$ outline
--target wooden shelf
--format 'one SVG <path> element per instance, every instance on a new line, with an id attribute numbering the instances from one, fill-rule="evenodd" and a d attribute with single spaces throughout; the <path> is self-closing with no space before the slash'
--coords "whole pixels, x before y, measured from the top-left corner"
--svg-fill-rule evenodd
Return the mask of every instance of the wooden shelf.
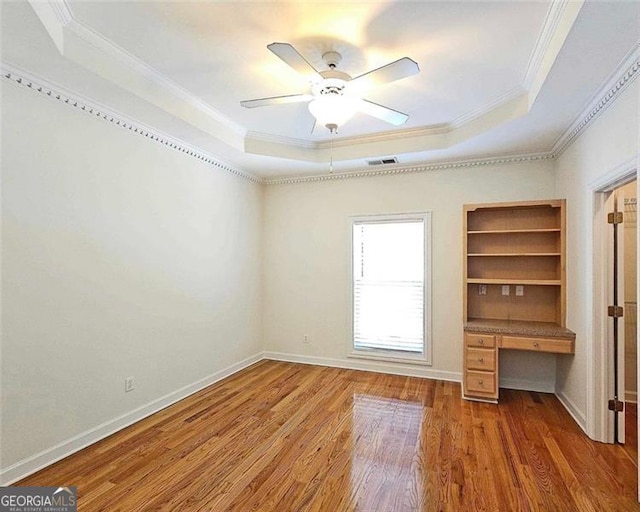
<path id="1" fill-rule="evenodd" d="M 471 253 L 466 256 L 473 257 L 558 257 L 562 254 L 553 252 L 555 253 Z"/>
<path id="2" fill-rule="evenodd" d="M 561 229 L 557 228 L 545 228 L 543 229 L 510 229 L 488 230 L 481 230 L 483 231 L 474 230 L 466 231 L 470 235 L 495 234 L 506 234 L 529 233 L 548 233 L 561 232 Z"/>
<path id="3" fill-rule="evenodd" d="M 473 399 L 497 402 L 499 393 L 499 349 L 561 353 L 573 353 L 575 336 L 564 327 L 566 314 L 566 273 L 565 204 L 564 200 L 518 202 L 465 205 L 463 211 L 463 264 L 464 340 L 463 397 Z"/>
<path id="4" fill-rule="evenodd" d="M 560 280 L 542 280 L 520 279 L 499 279 L 493 278 L 489 279 L 479 278 L 467 278 L 467 284 L 476 284 L 519 285 L 553 286 L 560 286 L 563 282 Z"/>

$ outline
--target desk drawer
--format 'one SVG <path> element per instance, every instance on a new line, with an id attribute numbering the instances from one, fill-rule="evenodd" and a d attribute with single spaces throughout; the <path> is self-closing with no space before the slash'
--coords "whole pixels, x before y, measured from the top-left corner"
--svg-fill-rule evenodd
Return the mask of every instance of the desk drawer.
<path id="1" fill-rule="evenodd" d="M 467 348 L 466 353 L 466 369 L 477 370 L 494 371 L 496 368 L 496 353 L 494 349 Z"/>
<path id="2" fill-rule="evenodd" d="M 569 339 L 551 338 L 537 338 L 510 336 L 502 335 L 501 348 L 522 350 L 546 352 L 557 353 L 574 353 L 574 341 Z"/>
<path id="3" fill-rule="evenodd" d="M 467 347 L 472 347 L 491 348 L 495 347 L 495 343 L 496 339 L 495 335 L 465 333 L 465 342 Z"/>
<path id="4" fill-rule="evenodd" d="M 497 399 L 497 391 L 496 372 L 488 372 L 468 370 L 465 373 L 465 393 L 469 395 L 496 397 Z"/>

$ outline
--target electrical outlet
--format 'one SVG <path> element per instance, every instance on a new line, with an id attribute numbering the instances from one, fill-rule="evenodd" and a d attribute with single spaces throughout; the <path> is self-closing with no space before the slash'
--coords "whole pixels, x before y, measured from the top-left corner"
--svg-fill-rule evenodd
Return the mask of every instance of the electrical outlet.
<path id="1" fill-rule="evenodd" d="M 303 342 L 304 344 L 308 344 L 310 343 L 309 336 L 310 335 L 307 334 L 303 335 Z"/>
<path id="2" fill-rule="evenodd" d="M 125 378 L 125 392 L 130 392 L 134 390 L 134 377 L 129 377 Z"/>
<path id="3" fill-rule="evenodd" d="M 502 294 L 503 296 L 507 296 L 510 295 L 510 286 L 508 285 L 502 285 Z"/>
<path id="4" fill-rule="evenodd" d="M 485 284 L 480 284 L 478 288 L 478 294 L 481 295 L 487 295 L 487 285 Z"/>
<path id="5" fill-rule="evenodd" d="M 524 294 L 524 286 L 522 285 L 516 285 L 515 290 L 515 295 L 518 296 L 523 296 Z"/>

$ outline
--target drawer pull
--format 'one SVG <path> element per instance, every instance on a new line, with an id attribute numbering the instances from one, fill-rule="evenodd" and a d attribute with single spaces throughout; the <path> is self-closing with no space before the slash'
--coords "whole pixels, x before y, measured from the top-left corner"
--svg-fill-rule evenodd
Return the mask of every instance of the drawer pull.
<path id="1" fill-rule="evenodd" d="M 478 342 L 480 345 L 484 345 L 484 339 L 480 338 L 479 340 L 478 338 Z"/>
<path id="2" fill-rule="evenodd" d="M 478 383 L 479 387 L 484 387 L 484 383 L 483 380 L 479 380 Z"/>
<path id="3" fill-rule="evenodd" d="M 484 363 L 484 357 L 480 357 L 479 360 L 480 363 Z"/>
<path id="4" fill-rule="evenodd" d="M 540 347 L 539 346 L 539 343 L 538 342 L 534 342 L 533 346 L 536 348 Z"/>

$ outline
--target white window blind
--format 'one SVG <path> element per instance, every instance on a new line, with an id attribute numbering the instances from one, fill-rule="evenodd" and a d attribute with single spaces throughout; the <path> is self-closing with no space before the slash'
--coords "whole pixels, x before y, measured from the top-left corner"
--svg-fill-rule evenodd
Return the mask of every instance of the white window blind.
<path id="1" fill-rule="evenodd" d="M 423 354 L 425 349 L 425 218 L 412 218 L 353 221 L 353 345 L 356 350 L 378 350 L 399 351 L 412 354 Z"/>

